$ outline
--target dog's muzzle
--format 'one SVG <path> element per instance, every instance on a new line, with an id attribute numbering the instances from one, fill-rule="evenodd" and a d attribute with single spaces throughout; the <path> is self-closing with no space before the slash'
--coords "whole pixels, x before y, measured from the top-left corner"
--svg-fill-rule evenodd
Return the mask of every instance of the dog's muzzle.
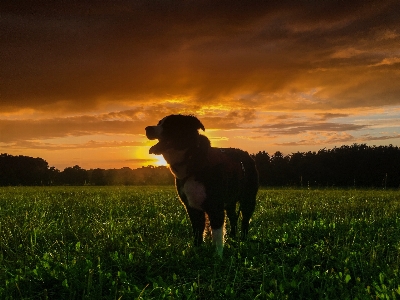
<path id="1" fill-rule="evenodd" d="M 149 149 L 149 154 L 154 154 L 158 155 L 162 154 L 166 151 L 174 147 L 172 145 L 169 140 L 162 140 L 164 141 L 160 141 Z"/>
<path id="2" fill-rule="evenodd" d="M 150 148 L 149 153 L 158 155 L 163 153 L 170 146 L 168 142 L 164 140 L 165 141 L 160 141 L 161 135 L 162 137 L 162 127 L 160 126 L 147 126 L 145 129 L 146 133 L 146 137 L 150 140 L 151 140 L 159 139 L 159 142 L 155 145 Z"/>
<path id="3" fill-rule="evenodd" d="M 159 138 L 158 133 L 158 129 L 157 131 L 158 127 L 156 126 L 147 126 L 145 129 L 146 133 L 146 137 L 150 140 L 153 140 Z"/>

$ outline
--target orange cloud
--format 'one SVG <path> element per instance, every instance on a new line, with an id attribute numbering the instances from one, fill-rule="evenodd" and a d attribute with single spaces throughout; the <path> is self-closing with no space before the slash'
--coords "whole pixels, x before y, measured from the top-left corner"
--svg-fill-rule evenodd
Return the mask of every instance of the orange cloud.
<path id="1" fill-rule="evenodd" d="M 391 0 L 334 2 L 263 1 L 223 2 L 210 1 L 169 3 L 161 1 L 101 1 L 94 6 L 92 2 L 84 0 L 77 3 L 35 2 L 28 1 L 1 3 L 0 35 L 6 41 L 0 44 L 2 63 L 0 70 L 0 148 L 10 150 L 43 153 L 57 149 L 64 154 L 77 156 L 80 148 L 90 158 L 89 150 L 98 150 L 99 160 L 106 149 L 141 148 L 145 144 L 144 127 L 155 123 L 166 115 L 180 113 L 197 115 L 206 127 L 206 132 L 217 144 L 262 150 L 277 145 L 291 149 L 297 145 L 317 145 L 378 139 L 389 143 L 398 140 L 400 96 L 399 50 L 400 38 L 397 13 L 400 9 L 400 2 Z M 124 153 L 121 162 L 131 154 Z"/>

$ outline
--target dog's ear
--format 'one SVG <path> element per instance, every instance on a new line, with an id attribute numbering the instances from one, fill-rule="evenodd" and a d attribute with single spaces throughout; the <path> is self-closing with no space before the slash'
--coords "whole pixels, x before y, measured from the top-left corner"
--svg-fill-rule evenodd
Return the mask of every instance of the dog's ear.
<path id="1" fill-rule="evenodd" d="M 196 117 L 192 115 L 187 116 L 191 119 L 189 119 L 190 121 L 190 125 L 191 127 L 197 129 L 197 130 L 199 129 L 203 129 L 201 130 L 205 131 L 205 127 L 204 126 L 197 117 Z"/>

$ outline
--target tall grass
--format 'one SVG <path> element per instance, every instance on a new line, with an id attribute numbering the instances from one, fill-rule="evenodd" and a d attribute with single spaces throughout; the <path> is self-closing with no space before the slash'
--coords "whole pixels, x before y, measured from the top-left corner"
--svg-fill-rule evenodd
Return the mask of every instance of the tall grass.
<path id="1" fill-rule="evenodd" d="M 223 259 L 219 259 L 210 243 L 197 249 L 193 248 L 190 224 L 173 187 L 62 187 L 56 188 L 36 187 L 0 188 L 0 299 L 7 299 L 319 299 L 400 299 L 400 191 L 312 190 L 263 190 L 259 192 L 257 209 L 252 219 L 249 242 L 227 239 Z"/>

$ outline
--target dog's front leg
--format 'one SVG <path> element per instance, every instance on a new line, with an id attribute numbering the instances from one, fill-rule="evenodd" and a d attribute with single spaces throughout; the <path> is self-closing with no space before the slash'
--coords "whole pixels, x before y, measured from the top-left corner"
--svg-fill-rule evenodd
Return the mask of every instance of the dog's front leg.
<path id="1" fill-rule="evenodd" d="M 203 211 L 196 209 L 193 208 L 188 205 L 186 207 L 192 226 L 194 238 L 194 244 L 195 246 L 199 246 L 202 244 L 203 240 L 203 235 L 205 227 L 205 214 Z"/>
<path id="2" fill-rule="evenodd" d="M 184 185 L 186 181 L 184 180 L 180 180 L 176 178 L 175 181 L 178 194 L 182 203 L 185 207 L 189 217 L 192 227 L 194 238 L 194 246 L 200 246 L 203 241 L 203 235 L 205 227 L 205 215 L 204 211 L 194 208 L 190 206 L 188 198 L 185 192 Z"/>
<path id="3" fill-rule="evenodd" d="M 225 213 L 223 209 L 219 209 L 221 210 L 215 210 L 207 213 L 209 217 L 212 233 L 212 237 L 213 243 L 216 247 L 217 254 L 221 257 L 222 257 L 224 244 L 224 240 L 225 218 Z"/>

